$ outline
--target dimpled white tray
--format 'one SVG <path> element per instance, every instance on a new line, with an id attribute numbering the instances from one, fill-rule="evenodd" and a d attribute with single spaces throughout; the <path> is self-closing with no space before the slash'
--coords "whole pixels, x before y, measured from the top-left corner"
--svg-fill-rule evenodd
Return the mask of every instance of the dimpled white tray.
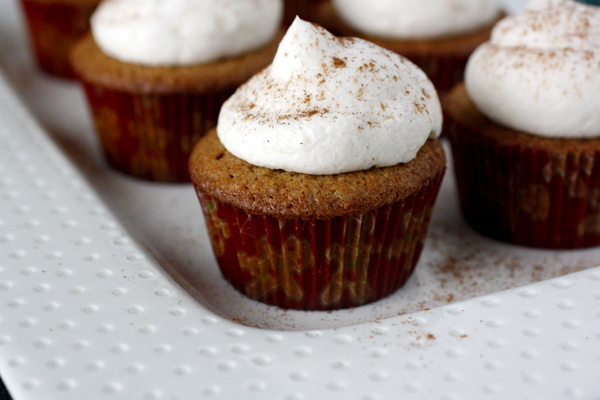
<path id="1" fill-rule="evenodd" d="M 469 230 L 458 215 L 451 168 L 440 194 L 426 247 L 416 273 L 405 287 L 384 301 L 352 310 L 321 313 L 287 311 L 255 303 L 240 296 L 221 279 L 208 243 L 199 206 L 190 185 L 165 185 L 136 181 L 111 171 L 102 161 L 80 89 L 76 84 L 45 77 L 33 68 L 18 6 L 13 0 L 0 3 L 0 60 L 3 70 L 0 86 L 0 374 L 15 400 L 78 399 L 174 400 L 179 399 L 270 399 L 293 400 L 324 399 L 600 399 L 600 267 L 600 249 L 566 252 L 529 250 L 490 241 Z"/>

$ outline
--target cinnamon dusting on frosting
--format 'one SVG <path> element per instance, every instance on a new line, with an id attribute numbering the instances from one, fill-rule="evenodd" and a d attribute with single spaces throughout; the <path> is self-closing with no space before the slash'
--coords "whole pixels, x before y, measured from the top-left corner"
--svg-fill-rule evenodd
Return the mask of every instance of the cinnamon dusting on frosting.
<path id="1" fill-rule="evenodd" d="M 297 19 L 282 41 L 272 65 L 245 84 L 223 105 L 218 127 L 218 134 L 224 145 L 235 155 L 255 165 L 313 174 L 330 174 L 397 164 L 411 160 L 430 135 L 437 136 L 441 129 L 441 110 L 435 90 L 425 74 L 409 61 L 391 52 L 360 39 L 352 38 L 337 38 L 319 26 Z"/>
<path id="2" fill-rule="evenodd" d="M 346 66 L 346 62 L 344 60 L 337 57 L 333 57 L 333 66 L 337 68 L 342 68 Z"/>
<path id="3" fill-rule="evenodd" d="M 600 137 L 600 74 L 600 8 L 583 4 L 573 0 L 533 0 L 522 13 L 505 18 L 495 26 L 490 42 L 481 46 L 472 56 L 467 67 L 465 79 L 470 96 L 481 111 L 499 123 L 534 134 L 556 137 Z"/>

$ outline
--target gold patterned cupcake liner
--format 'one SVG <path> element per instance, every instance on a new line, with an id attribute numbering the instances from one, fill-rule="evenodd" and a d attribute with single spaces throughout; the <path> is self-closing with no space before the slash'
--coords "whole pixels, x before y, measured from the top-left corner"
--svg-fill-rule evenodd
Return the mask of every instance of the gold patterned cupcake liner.
<path id="1" fill-rule="evenodd" d="M 186 93 L 154 94 L 131 93 L 98 86 L 83 82 L 96 128 L 106 160 L 114 168 L 130 176 L 152 181 L 169 182 L 190 182 L 188 164 L 189 156 L 196 142 L 209 130 L 215 126 L 222 103 L 230 96 L 230 92 L 224 93 L 190 94 Z"/>
<path id="2" fill-rule="evenodd" d="M 201 203 L 214 252 L 223 276 L 239 291 L 252 299 L 286 308 L 312 310 L 331 310 L 358 306 L 375 301 L 391 294 L 404 284 L 417 264 L 425 239 L 433 206 L 443 177 L 443 171 L 418 192 L 402 201 L 357 215 L 335 217 L 327 220 L 311 219 L 285 219 L 251 214 L 206 195 L 196 188 Z"/>
<path id="3" fill-rule="evenodd" d="M 600 150 L 579 149 L 575 146 L 537 147 L 528 142 L 503 141 L 480 134 L 454 120 L 449 136 L 452 151 L 462 213 L 473 228 L 485 235 L 507 242 L 530 247 L 561 249 L 585 248 L 600 245 Z"/>
<path id="4" fill-rule="evenodd" d="M 67 1 L 63 3 L 59 1 L 47 1 L 21 0 L 21 5 L 27 22 L 27 26 L 35 58 L 41 69 L 53 75 L 74 80 L 75 76 L 70 64 L 69 55 L 72 45 L 90 30 L 90 19 L 100 0 L 94 1 Z"/>

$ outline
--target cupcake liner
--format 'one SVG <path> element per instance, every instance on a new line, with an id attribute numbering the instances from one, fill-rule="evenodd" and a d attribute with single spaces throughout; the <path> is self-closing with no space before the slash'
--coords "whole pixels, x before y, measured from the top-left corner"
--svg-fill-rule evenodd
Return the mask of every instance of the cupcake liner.
<path id="1" fill-rule="evenodd" d="M 240 292 L 253 299 L 284 308 L 311 310 L 330 310 L 359 306 L 382 298 L 392 293 L 403 285 L 411 274 L 419 258 L 426 235 L 433 206 L 443 177 L 442 172 L 418 192 L 402 201 L 357 215 L 335 217 L 327 220 L 311 219 L 286 219 L 251 214 L 204 194 L 196 185 L 196 190 L 202 207 L 215 255 L 223 276 Z"/>
<path id="2" fill-rule="evenodd" d="M 109 89 L 83 82 L 83 86 L 86 94 L 106 159 L 111 166 L 124 173 L 142 179 L 165 182 L 189 182 L 188 158 L 195 144 L 205 133 L 216 125 L 220 107 L 233 92 L 221 93 L 189 94 L 190 93 L 152 94 L 131 93 Z"/>
<path id="3" fill-rule="evenodd" d="M 469 55 L 459 54 L 447 54 L 443 55 L 439 54 L 422 54 L 406 52 L 402 52 L 401 55 L 407 58 L 423 70 L 434 85 L 439 94 L 442 95 L 451 90 L 454 86 L 463 81 L 464 73 Z"/>
<path id="4" fill-rule="evenodd" d="M 574 249 L 600 245 L 600 151 L 579 151 L 566 146 L 562 149 L 551 149 L 524 144 L 520 145 L 512 141 L 502 142 L 477 133 L 455 121 L 449 136 L 451 144 L 462 212 L 470 225 L 482 234 L 507 242 L 530 247 L 562 249 Z"/>
<path id="5" fill-rule="evenodd" d="M 69 53 L 72 45 L 90 29 L 90 18 L 99 2 L 81 1 L 73 1 L 64 4 L 56 1 L 37 1 L 21 0 L 21 4 L 27 23 L 28 29 L 36 60 L 41 69 L 51 74 L 65 78 L 74 79 L 75 75 L 69 61 Z"/>

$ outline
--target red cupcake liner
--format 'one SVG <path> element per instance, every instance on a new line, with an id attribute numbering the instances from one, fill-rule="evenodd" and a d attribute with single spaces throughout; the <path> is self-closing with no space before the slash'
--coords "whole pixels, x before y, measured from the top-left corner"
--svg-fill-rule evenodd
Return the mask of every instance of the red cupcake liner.
<path id="1" fill-rule="evenodd" d="M 286 219 L 249 214 L 203 193 L 196 187 L 217 261 L 223 275 L 238 291 L 255 300 L 285 308 L 311 310 L 331 310 L 358 306 L 375 301 L 391 294 L 405 283 L 417 264 L 425 239 L 433 206 L 443 177 L 441 172 L 436 178 L 418 192 L 404 200 L 359 215 L 343 216 L 325 220 Z"/>
<path id="2" fill-rule="evenodd" d="M 76 41 L 90 30 L 90 18 L 98 4 L 83 1 L 67 3 L 20 0 L 25 15 L 29 34 L 32 44 L 36 60 L 41 69 L 51 74 L 65 78 L 74 79 L 75 75 L 70 65 L 69 56 L 70 49 Z"/>
<path id="3" fill-rule="evenodd" d="M 501 143 L 491 138 L 478 134 L 454 121 L 449 134 L 462 213 L 469 224 L 480 233 L 499 240 L 529 247 L 559 249 L 575 249 L 600 245 L 600 151 L 551 150 L 524 145 Z"/>
<path id="4" fill-rule="evenodd" d="M 463 81 L 465 70 L 469 55 L 429 55 L 404 52 L 400 54 L 411 61 L 424 71 L 440 95 L 444 95 L 459 83 Z"/>
<path id="5" fill-rule="evenodd" d="M 188 164 L 189 156 L 196 142 L 209 130 L 216 126 L 219 112 L 223 102 L 234 92 L 199 94 L 147 94 L 131 93 L 104 88 L 83 82 L 83 86 L 92 112 L 97 133 L 100 139 L 106 160 L 114 168 L 128 175 L 147 180 L 166 182 L 190 182 Z"/>

